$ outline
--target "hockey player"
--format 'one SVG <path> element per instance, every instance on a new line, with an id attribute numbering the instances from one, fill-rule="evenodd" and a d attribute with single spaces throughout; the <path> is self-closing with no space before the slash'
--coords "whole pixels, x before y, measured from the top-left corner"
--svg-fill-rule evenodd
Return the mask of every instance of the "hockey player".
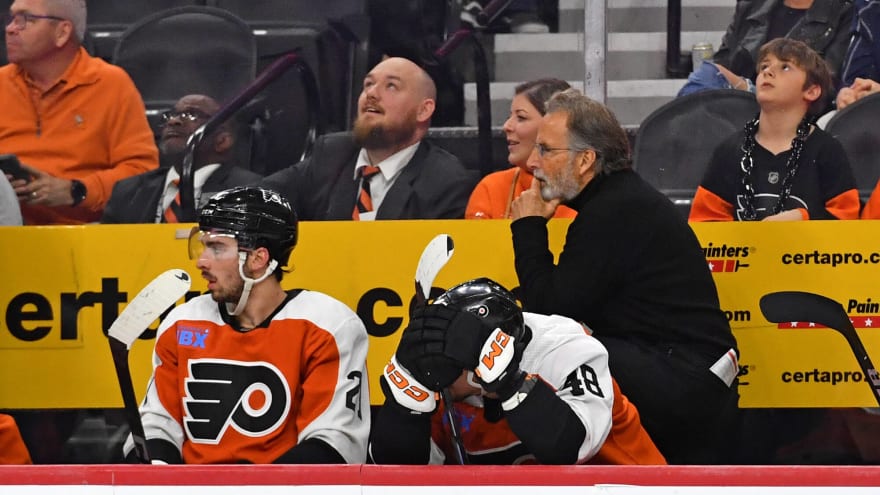
<path id="1" fill-rule="evenodd" d="M 297 241 L 297 217 L 287 201 L 273 191 L 250 187 L 226 190 L 213 196 L 200 211 L 198 227 L 190 237 L 190 255 L 208 283 L 209 294 L 199 296 L 172 310 L 159 328 L 153 358 L 153 373 L 140 411 L 150 456 L 155 463 L 361 463 L 365 462 L 370 419 L 366 372 L 367 334 L 363 323 L 346 305 L 324 294 L 307 290 L 284 291 L 281 287 L 282 269 Z M 133 443 L 129 437 L 124 450 L 131 452 Z"/>
<path id="2" fill-rule="evenodd" d="M 455 448 L 445 412 L 435 393 L 448 387 L 454 402 L 454 416 L 458 424 L 467 462 L 477 464 L 512 464 L 531 463 L 554 464 L 666 464 L 663 457 L 641 425 L 637 410 L 621 393 L 609 374 L 607 350 L 579 323 L 568 318 L 521 312 L 513 295 L 491 279 L 481 278 L 453 287 L 427 306 L 416 310 L 380 380 L 386 401 L 377 413 L 370 440 L 370 455 L 376 463 L 422 464 L 451 462 Z"/>

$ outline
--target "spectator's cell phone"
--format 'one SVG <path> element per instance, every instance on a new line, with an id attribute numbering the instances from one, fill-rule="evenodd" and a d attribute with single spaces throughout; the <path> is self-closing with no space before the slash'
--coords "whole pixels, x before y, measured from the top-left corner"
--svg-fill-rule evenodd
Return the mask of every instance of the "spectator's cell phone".
<path id="1" fill-rule="evenodd" d="M 3 173 L 10 175 L 15 179 L 23 180 L 30 183 L 32 176 L 22 168 L 16 155 L 12 154 L 2 154 L 0 157 L 0 169 L 2 169 Z"/>

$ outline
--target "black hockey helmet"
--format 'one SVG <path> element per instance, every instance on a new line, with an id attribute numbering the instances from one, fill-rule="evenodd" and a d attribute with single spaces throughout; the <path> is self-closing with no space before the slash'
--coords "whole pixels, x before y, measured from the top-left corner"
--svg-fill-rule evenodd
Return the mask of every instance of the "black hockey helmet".
<path id="1" fill-rule="evenodd" d="M 435 299 L 434 304 L 443 304 L 461 310 L 468 311 L 484 320 L 489 326 L 501 328 L 504 332 L 512 336 L 518 344 L 525 344 L 529 339 L 525 327 L 521 308 L 519 307 L 513 294 L 495 281 L 485 277 L 468 281 L 451 288 Z"/>
<path id="2" fill-rule="evenodd" d="M 236 187 L 218 193 L 211 197 L 201 209 L 198 216 L 199 229 L 206 232 L 223 232 L 234 235 L 241 248 L 250 249 L 265 247 L 280 266 L 285 266 L 298 238 L 298 221 L 296 213 L 286 199 L 274 191 L 257 187 Z"/>

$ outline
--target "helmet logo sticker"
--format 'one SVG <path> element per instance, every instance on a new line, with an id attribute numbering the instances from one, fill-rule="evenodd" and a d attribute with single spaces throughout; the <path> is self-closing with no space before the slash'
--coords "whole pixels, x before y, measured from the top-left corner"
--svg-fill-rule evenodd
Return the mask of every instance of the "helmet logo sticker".
<path id="1" fill-rule="evenodd" d="M 481 305 L 477 307 L 475 312 L 478 317 L 482 318 L 486 318 L 490 313 L 489 308 L 485 305 Z"/>

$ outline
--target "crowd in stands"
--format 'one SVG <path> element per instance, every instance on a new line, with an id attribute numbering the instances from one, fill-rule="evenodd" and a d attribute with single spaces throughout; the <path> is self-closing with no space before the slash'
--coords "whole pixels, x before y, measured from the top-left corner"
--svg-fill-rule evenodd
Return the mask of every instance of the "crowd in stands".
<path id="1" fill-rule="evenodd" d="M 192 158 L 194 205 L 199 214 L 193 257 L 211 292 L 176 308 L 163 323 L 155 344 L 154 369 L 141 413 L 153 462 L 404 463 L 521 463 L 703 464 L 741 461 L 730 448 L 738 430 L 737 347 L 696 236 L 672 203 L 634 171 L 626 134 L 610 110 L 550 76 L 517 85 L 503 129 L 508 146 L 507 165 L 484 177 L 426 138 L 443 94 L 423 56 L 388 56 L 369 66 L 360 88 L 352 130 L 319 135 L 308 157 L 266 177 L 251 171 L 235 151 L 245 137 L 232 119 L 202 138 L 192 157 L 187 157 L 187 142 L 222 109 L 215 96 L 180 88 L 180 98 L 163 114 L 157 143 L 134 81 L 122 70 L 85 50 L 86 6 L 83 0 L 14 0 L 4 21 L 8 64 L 0 68 L 0 153 L 16 154 L 27 178 L 6 173 L 0 183 L 0 224 L 9 225 L 112 223 L 176 223 L 181 217 L 180 180 L 185 159 Z M 693 200 L 690 221 L 728 221 L 880 218 L 880 185 L 863 209 L 844 147 L 815 123 L 820 116 L 879 91 L 880 0 L 740 0 L 719 52 L 693 72 L 681 94 L 715 87 L 753 91 L 761 112 L 717 148 Z M 487 278 L 463 283 L 415 310 L 380 380 L 386 401 L 371 418 L 365 364 L 368 337 L 357 315 L 330 296 L 306 290 L 284 291 L 280 284 L 302 220 L 460 219 L 509 219 L 522 309 L 508 290 Z M 190 372 L 207 382 L 225 374 L 271 388 L 271 422 L 247 408 L 230 412 L 246 392 L 199 389 L 202 397 L 230 407 L 224 412 L 191 409 Z M 0 414 L 0 462 L 31 462 L 11 417 Z M 210 321 L 212 349 L 178 347 L 176 330 L 195 321 Z M 548 248 L 547 221 L 552 218 L 572 218 L 558 261 Z M 519 2 L 518 30 L 540 32 L 534 2 Z M 447 409 L 475 420 L 460 439 Z M 133 439 L 125 447 L 131 461 L 137 457 Z M 304 334 L 292 342 L 290 327 Z M 463 9 L 466 18 L 481 2 Z"/>

